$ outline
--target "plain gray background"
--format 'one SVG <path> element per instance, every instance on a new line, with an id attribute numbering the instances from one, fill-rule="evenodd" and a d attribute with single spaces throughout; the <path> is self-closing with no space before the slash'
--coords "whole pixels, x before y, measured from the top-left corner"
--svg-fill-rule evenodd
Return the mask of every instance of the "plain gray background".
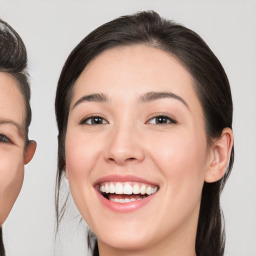
<path id="1" fill-rule="evenodd" d="M 68 256 L 78 256 L 83 255 L 85 237 L 81 225 L 77 227 L 77 221 L 67 219 L 61 233 L 61 241 L 54 245 L 54 227 L 55 223 L 54 202 L 54 192 L 56 169 L 57 147 L 57 131 L 54 112 L 54 100 L 57 81 L 63 64 L 71 50 L 92 30 L 104 23 L 122 15 L 131 14 L 138 11 L 153 9 L 162 16 L 176 21 L 194 30 L 201 35 L 223 64 L 229 78 L 232 89 L 234 104 L 235 164 L 230 178 L 226 185 L 222 197 L 222 204 L 226 222 L 227 243 L 225 256 L 256 256 L 256 111 L 256 12 L 256 1 L 243 0 L 237 1 L 209 1 L 185 0 L 177 1 L 145 0 L 115 1 L 111 0 L 99 1 L 53 1 L 36 1 L 0 0 L 0 17 L 12 25 L 21 36 L 27 47 L 29 58 L 29 71 L 31 79 L 33 120 L 30 130 L 30 138 L 37 140 L 38 146 L 36 154 L 33 160 L 26 168 L 25 181 L 20 195 L 8 219 L 4 225 L 4 238 L 8 256 L 51 256 L 55 255 Z"/>

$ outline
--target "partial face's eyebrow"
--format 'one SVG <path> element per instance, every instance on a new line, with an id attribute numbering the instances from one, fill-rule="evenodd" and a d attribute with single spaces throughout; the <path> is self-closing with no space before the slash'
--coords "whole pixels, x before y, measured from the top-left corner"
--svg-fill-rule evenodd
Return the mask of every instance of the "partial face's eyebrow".
<path id="1" fill-rule="evenodd" d="M 24 131 L 24 130 L 23 126 L 22 126 L 14 121 L 13 120 L 5 119 L 0 118 L 0 125 L 7 124 L 8 124 L 12 125 L 16 127 L 20 136 L 23 137 L 25 136 Z"/>
<path id="2" fill-rule="evenodd" d="M 108 101 L 107 96 L 101 93 L 94 93 L 96 94 L 92 94 L 86 95 L 82 97 L 77 101 L 75 103 L 72 108 L 73 109 L 78 105 L 81 103 L 86 102 L 106 102 Z"/>
<path id="3" fill-rule="evenodd" d="M 173 93 L 169 92 L 148 92 L 140 97 L 140 101 L 143 102 L 148 102 L 160 99 L 167 98 L 172 98 L 178 100 L 182 103 L 189 109 L 189 107 L 185 100 L 179 96 Z"/>

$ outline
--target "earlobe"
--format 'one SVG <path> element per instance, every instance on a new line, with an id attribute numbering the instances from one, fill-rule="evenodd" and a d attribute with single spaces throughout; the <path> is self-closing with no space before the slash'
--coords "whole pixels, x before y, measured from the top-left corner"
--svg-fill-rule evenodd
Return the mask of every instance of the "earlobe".
<path id="1" fill-rule="evenodd" d="M 29 140 L 28 146 L 27 144 L 24 160 L 24 164 L 28 164 L 32 159 L 36 150 L 37 144 L 35 141 L 31 140 L 30 142 Z"/>
<path id="2" fill-rule="evenodd" d="M 226 170 L 229 163 L 230 156 L 233 145 L 233 133 L 231 129 L 230 128 L 226 128 L 222 130 L 222 135 L 213 143 L 210 155 L 209 162 L 205 176 L 205 182 L 211 183 L 220 180 L 224 175 Z"/>

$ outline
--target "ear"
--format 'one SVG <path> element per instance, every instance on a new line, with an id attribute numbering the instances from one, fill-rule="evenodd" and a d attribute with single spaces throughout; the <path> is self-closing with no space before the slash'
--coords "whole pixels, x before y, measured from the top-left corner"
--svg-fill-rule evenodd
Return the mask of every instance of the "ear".
<path id="1" fill-rule="evenodd" d="M 24 163 L 27 164 L 31 161 L 33 157 L 36 150 L 37 144 L 35 141 L 31 140 L 31 142 L 30 140 L 26 148 L 24 160 Z"/>
<path id="2" fill-rule="evenodd" d="M 229 163 L 230 156 L 233 145 L 233 133 L 231 129 L 229 128 L 225 128 L 222 132 L 221 136 L 215 141 L 211 147 L 210 152 L 207 170 L 205 176 L 205 182 L 211 183 L 220 180 L 224 175 L 226 170 Z"/>

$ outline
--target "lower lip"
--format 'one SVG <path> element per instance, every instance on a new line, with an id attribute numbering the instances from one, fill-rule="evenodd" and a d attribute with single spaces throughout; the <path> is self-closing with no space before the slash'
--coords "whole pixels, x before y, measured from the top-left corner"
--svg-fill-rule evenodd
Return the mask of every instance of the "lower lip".
<path id="1" fill-rule="evenodd" d="M 104 205 L 113 211 L 123 213 L 127 213 L 135 211 L 141 208 L 147 204 L 154 198 L 157 193 L 157 192 L 143 199 L 126 203 L 119 203 L 111 201 L 102 196 L 101 193 L 96 190 L 97 195 L 102 204 Z"/>

